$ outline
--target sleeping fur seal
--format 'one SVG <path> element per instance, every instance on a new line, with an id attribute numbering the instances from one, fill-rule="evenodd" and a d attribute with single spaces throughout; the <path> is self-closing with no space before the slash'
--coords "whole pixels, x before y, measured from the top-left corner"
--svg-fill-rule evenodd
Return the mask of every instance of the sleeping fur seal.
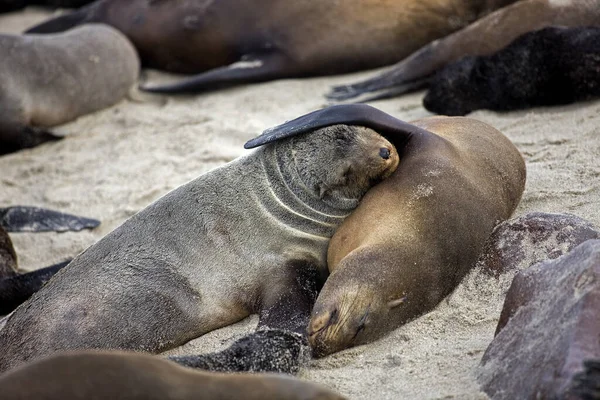
<path id="1" fill-rule="evenodd" d="M 600 96 L 600 26 L 572 28 L 550 27 L 528 33 L 518 38 L 507 47 L 490 56 L 466 57 L 445 67 L 432 79 L 428 92 L 423 100 L 424 107 L 431 112 L 447 115 L 465 115 L 475 110 L 486 109 L 505 111 L 528 108 L 538 106 L 561 105 L 589 99 Z"/>
<path id="2" fill-rule="evenodd" d="M 402 160 L 397 170 L 387 179 L 369 190 L 358 207 L 337 230 L 329 244 L 328 265 L 331 272 L 314 306 L 308 331 L 310 341 L 317 355 L 325 355 L 357 344 L 369 342 L 432 308 L 451 292 L 476 261 L 485 241 L 497 223 L 508 218 L 519 203 L 524 187 L 526 174 L 524 160 L 514 145 L 500 132 L 488 125 L 472 119 L 436 117 L 424 119 L 407 124 L 367 105 L 345 105 L 318 111 L 280 126 L 274 133 L 281 136 L 297 134 L 330 124 L 359 124 L 375 130 L 394 143 Z M 407 125 L 404 130 L 392 129 L 401 124 Z"/>
<path id="3" fill-rule="evenodd" d="M 0 369 L 4 371 L 27 361 L 62 350 L 91 348 L 136 350 L 157 353 L 180 345 L 207 332 L 236 322 L 253 313 L 260 313 L 260 325 L 304 332 L 317 290 L 304 284 L 327 274 L 326 255 L 330 237 L 371 186 L 392 173 L 399 161 L 397 153 L 390 143 L 371 129 L 356 127 L 332 126 L 313 133 L 292 138 L 267 146 L 203 175 L 171 192 L 138 213 L 76 258 L 10 316 L 0 334 Z"/>
<path id="4" fill-rule="evenodd" d="M 36 207 L 15 206 L 6 208 L 0 208 L 0 315 L 8 314 L 37 291 L 59 270 L 69 262 L 63 262 L 27 273 L 19 274 L 17 268 L 17 255 L 7 231 L 14 232 L 46 232 L 53 231 L 57 232 L 76 231 L 95 228 L 101 223 L 96 220 Z"/>
<path id="5" fill-rule="evenodd" d="M 0 376 L 0 384 L 3 400 L 107 400 L 232 400 L 236 399 L 299 400 L 344 400 L 342 396 L 320 385 L 283 375 L 251 374 L 221 374 L 196 371 L 182 367 L 172 362 L 148 355 L 122 352 L 100 352 L 86 351 L 59 354 L 27 364 Z"/>
<path id="6" fill-rule="evenodd" d="M 116 27 L 132 40 L 140 55 L 145 66 L 181 73 L 200 74 L 172 85 L 144 87 L 147 91 L 163 93 L 192 92 L 213 89 L 219 86 L 284 78 L 336 74 L 387 65 L 397 62 L 431 41 L 457 30 L 479 17 L 517 0 L 346 0 L 342 2 L 270 0 L 204 0 L 164 1 L 132 0 L 126 2 L 119 0 L 100 0 L 75 12 L 58 17 L 32 28 L 27 32 L 42 33 L 62 31 L 82 23 L 101 22 Z"/>
<path id="7" fill-rule="evenodd" d="M 65 123 L 82 115 L 96 111 L 116 103 L 126 95 L 136 81 L 139 71 L 139 60 L 134 48 L 124 36 L 113 28 L 98 24 L 81 27 L 65 33 L 53 35 L 20 35 L 0 34 L 0 88 L 0 155 L 24 148 L 32 147 L 47 141 L 60 139 L 47 131 L 46 128 Z"/>
<path id="8" fill-rule="evenodd" d="M 404 59 L 387 71 L 374 77 L 358 83 L 335 87 L 326 97 L 339 101 L 357 98 L 362 101 L 393 97 L 410 91 L 428 86 L 435 73 L 445 66 L 466 56 L 488 55 L 497 52 L 525 33 L 554 25 L 569 27 L 600 25 L 600 0 L 522 0 L 498 10 L 474 22 L 470 25 L 446 37 L 432 42 Z"/>

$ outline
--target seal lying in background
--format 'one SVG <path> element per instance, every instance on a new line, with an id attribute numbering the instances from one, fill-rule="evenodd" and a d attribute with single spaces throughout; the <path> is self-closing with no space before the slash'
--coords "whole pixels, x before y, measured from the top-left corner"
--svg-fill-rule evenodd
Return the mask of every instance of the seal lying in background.
<path id="1" fill-rule="evenodd" d="M 140 65 L 136 51 L 127 39 L 114 28 L 94 23 L 62 34 L 40 36 L 0 34 L 0 88 L 0 155 L 25 148 L 33 147 L 46 141 L 60 139 L 47 131 L 46 128 L 65 123 L 78 117 L 110 106 L 121 100 L 129 91 L 137 80 Z"/>
<path id="2" fill-rule="evenodd" d="M 284 78 L 336 74 L 387 65 L 397 62 L 431 41 L 457 30 L 479 17 L 517 0 L 346 0 L 342 2 L 270 0 L 231 0 L 209 1 L 205 0 L 165 1 L 132 0 L 126 2 L 119 0 L 101 0 L 72 13 L 57 17 L 27 31 L 33 33 L 45 33 L 63 31 L 79 24 L 90 22 L 102 22 L 120 29 L 135 45 L 145 66 L 173 72 L 200 74 L 177 83 L 143 88 L 147 91 L 165 93 L 190 92 L 213 89 L 219 86 Z"/>
<path id="3" fill-rule="evenodd" d="M 326 257 L 328 243 L 335 230 L 369 188 L 392 173 L 399 161 L 396 151 L 389 142 L 372 130 L 358 127 L 333 126 L 268 146 L 207 173 L 171 192 L 135 215 L 118 228 L 81 254 L 10 316 L 0 334 L 0 369 L 5 370 L 41 356 L 68 349 L 127 349 L 157 353 L 175 347 L 215 329 L 234 323 L 253 313 L 260 313 L 260 325 L 304 331 L 308 318 L 294 319 L 294 313 L 309 316 L 317 289 L 305 283 L 327 274 Z"/>
<path id="4" fill-rule="evenodd" d="M 500 50 L 525 33 L 554 25 L 571 27 L 595 25 L 600 25 L 600 0 L 522 0 L 494 12 L 478 20 L 467 27 L 442 39 L 432 42 L 400 62 L 387 71 L 374 77 L 358 83 L 335 87 L 326 97 L 339 101 L 360 97 L 363 101 L 397 96 L 413 90 L 428 86 L 435 73 L 445 66 L 466 56 L 488 55 Z"/>
<path id="5" fill-rule="evenodd" d="M 56 355 L 30 363 L 0 376 L 0 384 L 3 400 L 37 399 L 42 400 L 155 400 L 209 400 L 222 399 L 319 400 L 344 400 L 342 396 L 320 385 L 281 375 L 237 374 L 219 374 L 195 371 L 156 357 L 136 353 L 88 351 Z"/>
<path id="6" fill-rule="evenodd" d="M 54 8 L 77 8 L 92 2 L 94 0 L 0 0 L 0 13 L 4 13 L 13 11 L 21 9 L 30 6 L 42 6 Z"/>
<path id="7" fill-rule="evenodd" d="M 7 231 L 14 232 L 46 232 L 53 231 L 57 232 L 76 231 L 95 228 L 101 223 L 97 220 L 75 216 L 51 210 L 32 207 L 15 206 L 7 208 L 0 208 L 0 315 L 8 314 L 37 291 L 59 270 L 67 265 L 68 261 L 60 263 L 28 273 L 19 274 L 17 270 L 17 255 Z"/>
<path id="8" fill-rule="evenodd" d="M 437 74 L 430 84 L 429 90 L 423 101 L 425 108 L 436 113 L 448 115 L 464 115 L 479 109 L 487 109 L 505 111 L 540 106 L 567 104 L 600 96 L 600 27 L 568 28 L 551 27 L 523 35 L 504 49 L 490 56 L 468 57 L 449 65 Z"/>
<path id="9" fill-rule="evenodd" d="M 279 137 L 291 136 L 333 124 L 363 125 L 378 131 L 395 145 L 402 161 L 392 176 L 369 190 L 358 207 L 337 230 L 329 244 L 328 263 L 331 273 L 319 295 L 313 309 L 308 332 L 310 341 L 317 355 L 325 355 L 357 344 L 370 342 L 415 317 L 431 309 L 450 293 L 475 263 L 486 240 L 497 223 L 508 218 L 519 203 L 524 188 L 526 172 L 524 160 L 514 145 L 501 133 L 487 124 L 467 118 L 428 118 L 407 124 L 367 105 L 345 105 L 314 112 L 275 128 L 270 134 Z M 404 130 L 388 130 L 401 123 L 409 126 Z"/>

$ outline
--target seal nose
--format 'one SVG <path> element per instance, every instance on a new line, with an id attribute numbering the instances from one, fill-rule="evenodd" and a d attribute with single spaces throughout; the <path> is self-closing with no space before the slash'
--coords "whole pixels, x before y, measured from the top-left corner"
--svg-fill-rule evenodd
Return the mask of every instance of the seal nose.
<path id="1" fill-rule="evenodd" d="M 379 155 L 384 159 L 386 160 L 390 158 L 390 154 L 391 154 L 389 149 L 384 147 L 381 147 L 379 151 Z"/>
<path id="2" fill-rule="evenodd" d="M 339 313 L 337 307 L 332 310 L 326 312 L 319 316 L 319 315 L 315 316 L 312 320 L 309 326 L 309 331 L 308 333 L 310 337 L 317 335 L 329 327 L 337 322 Z"/>

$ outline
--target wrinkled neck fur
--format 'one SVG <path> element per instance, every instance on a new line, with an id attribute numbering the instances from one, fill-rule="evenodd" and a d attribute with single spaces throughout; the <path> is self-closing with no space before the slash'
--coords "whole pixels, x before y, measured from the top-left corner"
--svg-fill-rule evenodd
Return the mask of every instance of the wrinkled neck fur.
<path id="1" fill-rule="evenodd" d="M 291 147 L 285 143 L 276 143 L 262 149 L 263 154 L 261 158 L 272 196 L 273 202 L 265 205 L 271 213 L 278 213 L 283 209 L 294 217 L 295 221 L 300 224 L 315 225 L 315 230 L 330 237 L 337 228 L 356 206 L 357 202 L 344 199 L 338 202 L 334 201 L 325 201 L 319 198 L 318 193 L 307 185 L 298 172 L 294 162 Z"/>

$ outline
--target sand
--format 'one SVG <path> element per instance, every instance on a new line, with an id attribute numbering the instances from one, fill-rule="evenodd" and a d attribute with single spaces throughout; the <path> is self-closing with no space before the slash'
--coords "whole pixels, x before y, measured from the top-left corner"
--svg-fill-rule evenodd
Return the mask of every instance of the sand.
<path id="1" fill-rule="evenodd" d="M 267 128 L 326 105 L 323 95 L 331 85 L 351 82 L 370 76 L 373 71 L 351 75 L 299 80 L 285 80 L 230 89 L 197 96 L 175 97 L 146 97 L 132 101 L 127 99 L 108 109 L 79 119 L 54 130 L 69 137 L 64 140 L 0 158 L 0 205 L 34 205 L 97 218 L 103 224 L 93 231 L 74 233 L 12 234 L 22 270 L 36 269 L 74 256 L 101 238 L 133 214 L 172 189 L 245 153 L 243 143 Z M 345 351 L 310 363 L 301 373 L 302 377 L 328 385 L 353 399 L 446 398 L 477 399 L 486 397 L 478 388 L 474 372 L 483 353 L 492 338 L 506 291 L 512 279 L 511 273 L 496 279 L 480 274 L 476 268 L 454 292 L 433 311 L 398 329 L 377 342 Z M 490 124 L 502 131 L 517 145 L 527 161 L 528 177 L 526 190 L 516 215 L 532 211 L 569 212 L 590 220 L 599 227 L 600 173 L 600 101 L 595 101 L 562 107 L 542 108 L 509 113 L 475 112 L 469 116 Z M 186 353 L 213 351 L 224 347 L 256 325 L 256 316 L 235 325 L 211 333 L 171 352 Z M 412 120 L 430 115 L 421 105 L 422 92 L 371 104 L 404 120 Z M 17 32 L 45 18 L 49 12 L 34 9 L 0 16 L 0 32 Z M 150 72 L 147 79 L 161 80 L 170 78 L 165 74 Z"/>

